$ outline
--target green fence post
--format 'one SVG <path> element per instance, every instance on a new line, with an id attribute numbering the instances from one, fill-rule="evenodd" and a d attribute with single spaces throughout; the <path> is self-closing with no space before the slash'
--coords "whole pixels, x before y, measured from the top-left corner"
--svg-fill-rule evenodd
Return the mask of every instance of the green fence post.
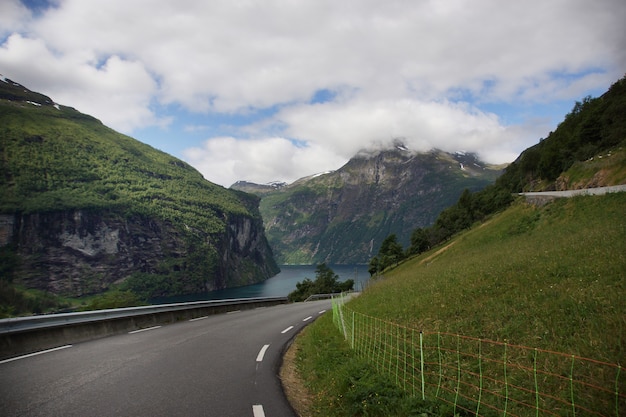
<path id="1" fill-rule="evenodd" d="M 421 330 L 420 333 L 420 364 L 421 380 L 422 400 L 425 400 L 425 384 L 424 367 L 424 363 L 423 342 L 423 334 Z"/>
<path id="2" fill-rule="evenodd" d="M 400 358 L 400 327 L 396 325 L 395 326 L 396 330 L 395 335 L 396 333 L 396 350 L 395 348 L 396 356 L 396 385 L 399 386 Z"/>
<path id="3" fill-rule="evenodd" d="M 415 334 L 415 330 L 411 328 L 411 335 L 412 365 L 412 396 L 415 397 L 415 340 L 414 336 Z"/>
<path id="4" fill-rule="evenodd" d="M 577 416 L 576 415 L 576 412 L 574 396 L 574 390 L 573 375 L 574 367 L 575 357 L 576 356 L 572 355 L 572 360 L 570 374 L 570 387 L 571 395 L 572 407 L 573 417 Z"/>
<path id="5" fill-rule="evenodd" d="M 505 393 L 504 415 L 502 416 L 506 417 L 507 413 L 508 399 L 508 390 L 507 369 L 507 342 L 504 342 L 504 371 Z"/>
<path id="6" fill-rule="evenodd" d="M 479 353 L 478 357 L 479 365 L 479 393 L 477 403 L 476 415 L 479 415 L 479 412 L 481 403 L 481 399 L 483 387 L 483 383 L 482 362 L 482 341 L 483 340 L 479 339 Z"/>
<path id="7" fill-rule="evenodd" d="M 458 400 L 460 388 L 461 370 L 460 346 L 460 335 L 457 334 L 457 382 L 456 393 L 454 403 L 454 412 L 456 415 L 456 412 Z"/>
<path id="8" fill-rule="evenodd" d="M 352 313 L 352 317 L 351 342 L 352 349 L 355 349 L 355 313 L 354 310 Z"/>
<path id="9" fill-rule="evenodd" d="M 536 410 L 536 416 L 538 417 L 539 415 L 539 392 L 538 388 L 537 369 L 537 348 L 535 348 L 534 353 L 533 365 L 534 377 L 535 388 Z"/>
<path id="10" fill-rule="evenodd" d="M 619 417 L 619 381 L 621 369 L 621 365 L 618 364 L 616 379 L 615 386 L 616 409 L 616 417 Z"/>
<path id="11" fill-rule="evenodd" d="M 405 359 L 404 362 L 404 378 L 403 384 L 404 390 L 406 393 L 406 389 L 408 366 L 408 361 L 407 340 L 407 328 L 403 326 L 403 334 L 404 332 L 403 339 L 403 354 Z"/>
<path id="12" fill-rule="evenodd" d="M 442 359 L 442 357 L 440 345 L 440 332 L 438 332 L 437 335 L 438 361 L 439 359 L 439 379 L 435 397 L 437 398 L 439 395 L 440 390 L 443 376 Z"/>

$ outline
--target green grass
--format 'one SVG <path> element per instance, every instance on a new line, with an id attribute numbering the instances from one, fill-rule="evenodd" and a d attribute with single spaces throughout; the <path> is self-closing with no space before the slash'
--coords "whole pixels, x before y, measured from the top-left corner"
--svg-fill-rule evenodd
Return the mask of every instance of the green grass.
<path id="1" fill-rule="evenodd" d="M 296 367 L 301 375 L 306 375 L 306 387 L 314 393 L 311 409 L 305 414 L 328 417 L 353 416 L 418 416 L 422 417 L 452 415 L 449 406 L 421 400 L 410 396 L 395 385 L 391 379 L 377 373 L 365 360 L 355 357 L 349 346 L 334 326 L 331 314 L 327 314 L 316 321 L 314 325 L 308 327 L 296 341 L 297 359 Z"/>
<path id="2" fill-rule="evenodd" d="M 616 364 L 626 362 L 626 238 L 626 192 L 603 196 L 560 199 L 541 208 L 530 206 L 520 201 L 504 212 L 454 238 L 445 245 L 407 261 L 368 288 L 361 296 L 350 302 L 350 309 L 404 326 L 428 332 L 440 331 L 570 354 Z M 324 329 L 320 320 L 303 337 L 303 344 L 314 343 L 320 349 L 335 338 L 334 329 Z M 344 393 L 326 385 L 324 396 L 336 398 Z M 339 378 L 342 371 L 329 366 L 327 379 Z M 302 349 L 300 361 L 312 360 Z M 399 412 L 386 415 L 411 415 Z M 345 413 L 336 415 L 370 415 Z"/>
<path id="3" fill-rule="evenodd" d="M 623 301 L 626 294 L 626 193 L 598 197 L 582 197 L 558 200 L 542 209 L 519 203 L 481 227 L 477 227 L 457 237 L 445 251 L 431 258 L 432 251 L 403 264 L 350 305 L 353 309 L 400 324 L 428 331 L 445 331 L 570 353 L 616 363 L 624 358 L 625 352 L 621 335 L 626 329 L 626 305 Z"/>

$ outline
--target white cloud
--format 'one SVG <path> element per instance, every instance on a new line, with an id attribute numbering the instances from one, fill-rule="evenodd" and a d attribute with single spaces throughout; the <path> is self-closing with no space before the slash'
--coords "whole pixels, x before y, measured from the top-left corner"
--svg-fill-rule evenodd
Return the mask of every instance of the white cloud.
<path id="1" fill-rule="evenodd" d="M 74 107 L 80 111 L 101 118 L 107 125 L 126 133 L 131 133 L 135 128 L 147 125 L 167 124 L 168 120 L 158 120 L 150 108 L 150 102 L 156 89 L 156 83 L 140 62 L 124 60 L 118 56 L 110 56 L 97 67 L 89 64 L 91 58 L 87 52 L 81 51 L 71 54 L 59 55 L 52 52 L 42 40 L 25 38 L 17 34 L 11 36 L 0 50 L 0 61 L 7 76 L 36 91 L 42 91 L 49 95 L 57 102 Z"/>
<path id="2" fill-rule="evenodd" d="M 410 149 L 418 151 L 426 151 L 433 148 L 437 148 L 452 152 L 462 150 L 477 152 L 494 157 L 497 153 L 488 153 L 488 149 L 512 146 L 516 140 L 527 139 L 528 132 L 519 131 L 513 136 L 512 130 L 502 125 L 496 115 L 483 112 L 464 103 L 422 101 L 406 99 L 402 100 L 383 100 L 377 101 L 356 99 L 346 103 L 328 103 L 287 108 L 276 116 L 276 119 L 287 127 L 285 132 L 287 136 L 300 138 L 323 147 L 332 149 L 338 154 L 347 158 L 364 148 L 369 148 L 373 145 L 380 146 L 389 146 L 395 138 L 401 138 Z M 512 159 L 505 159 L 491 162 L 504 162 Z"/>
<path id="3" fill-rule="evenodd" d="M 31 14 L 29 10 L 18 0 L 5 0 L 0 3 L 0 39 L 14 31 L 18 31 L 23 30 L 26 25 L 30 22 Z"/>
<path id="4" fill-rule="evenodd" d="M 268 183 L 272 181 L 285 181 L 290 182 L 309 174 L 336 169 L 347 161 L 328 149 L 315 145 L 301 147 L 286 139 L 277 137 L 254 140 L 241 140 L 231 137 L 216 137 L 204 141 L 201 147 L 196 147 L 185 150 L 184 155 L 185 159 L 200 171 L 208 180 L 228 187 L 238 180 L 247 180 L 259 183 Z"/>
<path id="5" fill-rule="evenodd" d="M 225 169 L 226 162 L 216 163 L 212 155 L 218 150 L 227 158 L 241 158 L 227 169 L 254 181 L 253 174 L 271 176 L 257 167 L 256 161 L 243 150 L 261 143 L 293 158 L 305 154 L 343 161 L 353 151 L 395 136 L 406 136 L 417 149 L 432 145 L 445 149 L 475 150 L 493 158 L 516 154 L 547 132 L 534 136 L 540 125 L 506 126 L 499 115 L 479 110 L 483 104 L 515 106 L 518 102 L 527 109 L 557 100 L 577 100 L 591 91 L 602 91 L 623 75 L 626 67 L 626 3 L 622 0 L 535 0 L 504 2 L 498 0 L 378 1 L 338 2 L 334 0 L 270 0 L 262 2 L 237 1 L 153 0 L 149 2 L 118 0 L 94 3 L 82 0 L 57 0 L 55 7 L 34 15 L 15 0 L 0 4 L 0 26 L 6 35 L 14 32 L 0 46 L 0 73 L 100 119 L 108 125 L 128 133 L 143 127 L 168 124 L 174 118 L 185 119 L 187 113 L 157 114 L 172 107 L 196 114 L 192 121 L 180 120 L 181 135 L 195 135 L 204 124 L 196 115 L 218 112 L 233 114 L 280 106 L 279 114 L 249 126 L 233 126 L 230 139 L 216 138 L 188 153 L 207 173 L 214 167 Z M 331 102 L 314 105 L 306 104 L 317 91 L 325 89 L 338 92 Z M 277 135 L 308 142 L 308 148 L 296 148 L 291 141 L 281 142 Z M 242 132 L 258 141 L 237 143 Z M 287 174 L 278 163 L 272 164 L 274 175 Z"/>

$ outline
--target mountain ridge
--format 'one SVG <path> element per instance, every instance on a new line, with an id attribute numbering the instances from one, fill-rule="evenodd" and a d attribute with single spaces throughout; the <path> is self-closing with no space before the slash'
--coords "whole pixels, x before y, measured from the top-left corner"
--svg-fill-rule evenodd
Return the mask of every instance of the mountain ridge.
<path id="1" fill-rule="evenodd" d="M 461 152 L 452 154 L 436 149 L 426 152 L 413 152 L 398 141 L 389 149 L 362 150 L 337 170 L 304 177 L 274 190 L 265 190 L 261 195 L 260 210 L 264 221 L 266 233 L 279 263 L 295 263 L 310 264 L 324 262 L 337 264 L 366 263 L 387 235 L 395 232 L 403 243 L 408 243 L 411 230 L 417 227 L 430 225 L 441 210 L 454 203 L 465 187 L 474 191 L 494 182 L 502 167 L 495 168 L 481 162 L 475 154 Z"/>

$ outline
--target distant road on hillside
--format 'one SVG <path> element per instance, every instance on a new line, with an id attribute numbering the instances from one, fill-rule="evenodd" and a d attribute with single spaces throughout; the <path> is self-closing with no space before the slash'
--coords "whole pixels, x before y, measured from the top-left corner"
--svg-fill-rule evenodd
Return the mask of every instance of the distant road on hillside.
<path id="1" fill-rule="evenodd" d="M 527 202 L 534 204 L 543 204 L 556 198 L 567 198 L 580 195 L 603 195 L 607 193 L 622 192 L 626 192 L 626 184 L 621 185 L 595 188 L 559 191 L 532 192 L 518 193 L 526 197 Z"/>

